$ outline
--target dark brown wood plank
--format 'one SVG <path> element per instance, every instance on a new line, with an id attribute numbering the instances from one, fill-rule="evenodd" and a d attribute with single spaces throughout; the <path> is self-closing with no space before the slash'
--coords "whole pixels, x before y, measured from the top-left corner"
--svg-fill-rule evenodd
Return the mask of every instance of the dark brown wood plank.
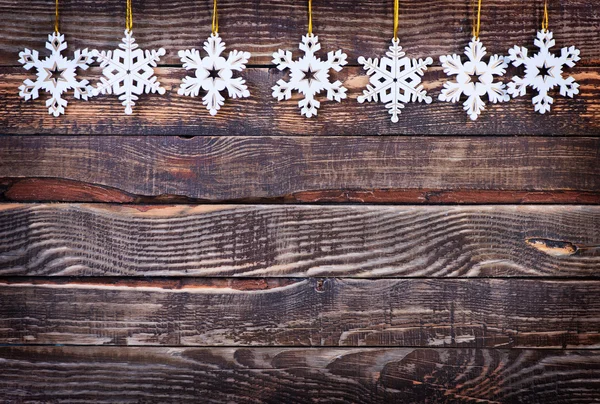
<path id="1" fill-rule="evenodd" d="M 0 351 L 3 376 L 0 380 L 0 395 L 9 402 L 134 402 L 155 403 L 176 402 L 295 403 L 336 402 L 369 403 L 510 403 L 521 402 L 546 404 L 561 403 L 592 403 L 600 400 L 600 353 L 596 351 L 568 350 L 434 349 L 356 349 L 226 348 L 196 349 L 192 348 L 31 347 L 2 347 Z"/>
<path id="2" fill-rule="evenodd" d="M 411 279 L 340 279 L 336 278 L 300 279 L 189 279 L 128 279 L 118 278 L 66 279 L 37 278 L 31 279 L 0 280 L 0 344 L 144 345 L 203 346 L 375 346 L 526 347 L 567 348 L 599 346 L 600 338 L 597 321 L 600 314 L 600 281 L 533 280 L 527 279 Z"/>
<path id="3" fill-rule="evenodd" d="M 306 1 L 219 0 L 220 34 L 231 49 L 246 50 L 252 52 L 251 64 L 271 64 L 272 53 L 278 49 L 297 49 L 300 38 L 307 31 L 307 12 Z M 320 37 L 325 52 L 341 48 L 348 53 L 351 64 L 360 56 L 377 56 L 385 51 L 393 32 L 393 1 L 383 2 L 371 0 L 313 1 L 314 31 Z M 461 0 L 401 0 L 400 5 L 400 41 L 409 54 L 419 57 L 433 56 L 436 60 L 440 55 L 461 52 L 470 39 L 473 13 L 469 2 Z M 133 3 L 134 33 L 141 46 L 147 48 L 165 47 L 168 53 L 161 62 L 179 65 L 178 50 L 200 46 L 210 33 L 212 2 L 190 2 L 182 0 L 146 0 Z M 61 29 L 72 49 L 83 48 L 112 49 L 120 42 L 125 25 L 125 2 L 118 0 L 83 0 L 79 1 L 61 1 Z M 481 38 L 492 53 L 505 53 L 516 44 L 533 47 L 533 41 L 542 21 L 542 2 L 511 0 L 489 0 L 483 5 Z M 3 18 L 3 33 L 0 37 L 0 64 L 16 65 L 21 48 L 42 49 L 48 33 L 52 32 L 54 16 L 54 0 L 29 2 L 25 10 L 22 3 L 14 0 L 1 0 L 0 13 Z M 555 33 L 557 48 L 575 45 L 582 51 L 581 65 L 600 64 L 600 55 L 598 25 L 600 15 L 595 2 L 588 0 L 549 1 L 550 27 Z"/>
<path id="4" fill-rule="evenodd" d="M 368 77 L 360 67 L 350 67 L 335 75 L 348 89 L 348 98 L 340 103 L 323 99 L 318 117 L 308 119 L 300 115 L 297 103 L 300 98 L 296 94 L 291 100 L 278 102 L 272 95 L 272 86 L 287 74 L 274 68 L 253 68 L 244 72 L 252 95 L 246 99 L 228 100 L 215 118 L 210 116 L 200 97 L 185 97 L 177 94 L 180 81 L 187 73 L 180 67 L 168 67 L 156 69 L 157 76 L 167 90 L 166 95 L 150 94 L 141 96 L 131 116 L 125 115 L 121 104 L 115 96 L 100 96 L 84 101 L 66 97 L 71 100 L 66 115 L 56 118 L 48 114 L 43 92 L 40 99 L 26 102 L 18 96 L 18 86 L 31 74 L 17 67 L 0 68 L 0 134 L 57 134 L 190 135 L 368 135 L 391 134 L 481 135 L 485 134 L 598 135 L 600 130 L 600 73 L 594 68 L 573 68 L 573 75 L 580 84 L 580 94 L 573 99 L 556 96 L 551 113 L 542 115 L 534 112 L 530 95 L 512 100 L 504 104 L 491 104 L 477 121 L 471 121 L 464 112 L 462 103 L 453 104 L 437 101 L 437 97 L 447 79 L 439 66 L 426 72 L 424 85 L 435 101 L 431 104 L 409 103 L 403 110 L 398 123 L 392 123 L 383 104 L 377 103 L 359 104 L 356 100 L 368 83 Z M 96 80 L 100 73 L 99 68 L 92 68 L 86 77 Z"/>
<path id="5" fill-rule="evenodd" d="M 375 207 L 363 206 L 199 205 L 137 205 L 133 206 L 62 204 L 40 205 L 0 204 L 0 275 L 39 276 L 258 276 L 281 277 L 316 276 L 375 277 L 403 276 L 457 277 L 520 276 L 548 277 L 600 276 L 600 206 L 590 206 Z"/>
<path id="6" fill-rule="evenodd" d="M 0 137 L 0 175 L 4 199 L 16 201 L 46 200 L 79 201 L 210 201 L 253 200 L 318 202 L 322 200 L 413 203 L 436 202 L 462 203 L 467 202 L 490 203 L 499 202 L 598 203 L 600 190 L 600 138 L 475 137 L 197 137 L 188 140 L 177 137 L 82 137 Z M 20 183 L 37 178 L 41 181 Z"/>

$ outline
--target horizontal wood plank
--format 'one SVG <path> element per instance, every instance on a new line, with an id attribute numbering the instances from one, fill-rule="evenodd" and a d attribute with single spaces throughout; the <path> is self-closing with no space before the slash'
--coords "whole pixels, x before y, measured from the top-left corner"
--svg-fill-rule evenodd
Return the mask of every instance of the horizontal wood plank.
<path id="1" fill-rule="evenodd" d="M 312 202 L 329 201 L 343 202 L 466 203 L 598 203 L 600 199 L 600 138 L 473 137 L 196 137 L 189 139 L 175 137 L 0 137 L 0 190 L 5 201 L 59 201 L 165 202 L 236 201 Z"/>
<path id="2" fill-rule="evenodd" d="M 590 403 L 600 401 L 600 353 L 596 351 L 568 350 L 436 349 L 356 349 L 228 348 L 198 349 L 194 348 L 28 347 L 1 347 L 0 354 L 3 376 L 0 380 L 0 395 L 9 402 L 133 402 L 156 403 L 176 402 L 247 403 L 312 403 L 317 402 L 392 403 L 420 402 L 443 403 L 510 403 L 519 402 L 552 404 L 557 403 Z"/>
<path id="3" fill-rule="evenodd" d="M 521 279 L 411 279 L 357 279 L 321 278 L 299 279 L 149 279 L 95 278 L 83 280 L 39 278 L 29 279 L 0 280 L 0 344 L 147 345 L 200 346 L 377 346 L 524 347 L 568 348 L 577 347 L 597 347 L 600 342 L 600 332 L 598 328 L 600 281 L 533 280 Z"/>
<path id="4" fill-rule="evenodd" d="M 230 48 L 252 52 L 251 64 L 271 64 L 272 53 L 278 49 L 297 49 L 300 38 L 307 30 L 307 2 L 276 0 L 269 1 L 251 0 L 219 0 L 219 32 Z M 380 2 L 372 0 L 313 1 L 314 32 L 321 38 L 324 52 L 342 48 L 348 54 L 351 64 L 360 56 L 379 56 L 386 50 L 393 33 L 393 2 Z M 438 56 L 462 51 L 471 37 L 472 7 L 464 0 L 401 0 L 399 35 L 404 49 L 416 57 Z M 147 0 L 133 3 L 134 32 L 138 43 L 146 49 L 163 47 L 168 51 L 161 63 L 181 64 L 176 52 L 181 49 L 199 48 L 210 33 L 212 2 L 189 2 L 182 0 Z M 112 49 L 119 44 L 125 25 L 125 3 L 119 0 L 81 0 L 60 2 L 60 27 L 72 49 L 83 48 Z M 513 0 L 490 0 L 485 3 L 482 14 L 481 39 L 492 53 L 505 53 L 516 44 L 532 48 L 536 32 L 541 26 L 543 9 L 541 2 Z M 54 26 L 54 0 L 29 2 L 25 11 L 21 2 L 10 0 L 0 0 L 0 13 L 3 18 L 3 34 L 0 38 L 0 64 L 15 65 L 21 48 L 44 49 L 43 43 Z M 556 38 L 556 48 L 574 45 L 582 51 L 581 65 L 600 65 L 598 24 L 600 13 L 594 2 L 587 0 L 562 0 L 549 3 L 550 27 Z"/>
<path id="5" fill-rule="evenodd" d="M 280 277 L 316 276 L 379 277 L 401 276 L 460 277 L 516 276 L 555 277 L 600 276 L 600 206 L 532 206 L 420 207 L 233 205 L 136 205 L 132 206 L 63 204 L 40 205 L 0 204 L 0 275 L 39 276 L 257 276 Z"/>
<path id="6" fill-rule="evenodd" d="M 398 123 L 392 123 L 388 112 L 382 103 L 358 103 L 356 99 L 361 95 L 369 80 L 362 68 L 350 67 L 335 75 L 348 89 L 348 98 L 339 103 L 323 98 L 318 117 L 308 119 L 300 115 L 298 104 L 300 98 L 296 93 L 291 100 L 278 102 L 272 95 L 272 88 L 279 79 L 285 78 L 286 73 L 273 68 L 252 68 L 243 73 L 251 93 L 251 98 L 228 100 L 216 117 L 210 116 L 202 102 L 202 97 L 187 97 L 178 95 L 177 90 L 186 71 L 179 67 L 165 67 L 156 69 L 156 74 L 167 91 L 165 95 L 152 94 L 142 95 L 136 103 L 133 115 L 124 115 L 124 108 L 115 96 L 98 96 L 86 101 L 73 99 L 72 95 L 65 96 L 70 101 L 66 114 L 58 118 L 49 115 L 45 105 L 46 93 L 41 93 L 40 99 L 26 102 L 18 96 L 18 86 L 31 74 L 18 67 L 0 67 L 0 134 L 79 134 L 164 135 L 273 135 L 372 135 L 391 134 L 480 135 L 484 134 L 591 135 L 597 136 L 600 132 L 600 75 L 596 68 L 574 68 L 573 75 L 580 84 L 580 94 L 573 99 L 562 97 L 557 92 L 551 113 L 544 115 L 534 112 L 530 94 L 502 104 L 490 104 L 477 121 L 471 121 L 463 110 L 462 102 L 454 104 L 437 101 L 437 97 L 447 79 L 439 67 L 426 71 L 423 84 L 435 101 L 430 104 L 420 103 L 408 103 L 400 115 Z M 100 75 L 99 68 L 92 68 L 84 75 L 95 83 Z"/>

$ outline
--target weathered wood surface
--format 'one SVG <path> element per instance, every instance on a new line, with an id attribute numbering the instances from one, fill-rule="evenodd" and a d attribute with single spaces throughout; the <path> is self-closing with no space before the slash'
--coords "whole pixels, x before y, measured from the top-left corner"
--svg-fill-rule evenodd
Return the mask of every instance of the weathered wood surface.
<path id="1" fill-rule="evenodd" d="M 189 205 L 168 205 L 142 206 L 59 204 L 44 205 L 0 204 L 0 275 L 39 276 L 262 276 L 274 277 L 323 276 L 367 277 L 414 276 L 445 277 L 513 276 L 600 277 L 600 206 L 376 207 L 371 206 Z"/>
<path id="2" fill-rule="evenodd" d="M 544 404 L 563 403 L 591 403 L 600 401 L 600 354 L 596 351 L 568 350 L 438 349 L 374 349 L 212 348 L 208 349 L 188 348 L 32 347 L 2 347 L 0 353 L 3 376 L 0 380 L 0 395 L 9 402 L 129 402 L 162 403 L 180 402 L 291 403 L 336 402 L 369 403 L 535 403 Z"/>
<path id="3" fill-rule="evenodd" d="M 505 279 L 411 279 L 351 279 L 345 278 L 267 279 L 125 279 L 121 278 L 53 279 L 47 278 L 0 280 L 0 343 L 13 344 L 143 345 L 206 346 L 369 346 L 534 347 L 558 348 L 597 347 L 600 342 L 600 332 L 598 328 L 600 281 Z"/>
<path id="4" fill-rule="evenodd" d="M 175 137 L 0 137 L 0 175 L 4 200 L 21 201 L 51 200 L 72 201 L 107 201 L 122 202 L 258 200 L 316 202 L 323 201 L 436 203 L 492 203 L 497 202 L 598 203 L 600 190 L 600 138 L 480 137 L 197 137 L 190 139 Z"/>
<path id="5" fill-rule="evenodd" d="M 120 101 L 114 96 L 98 96 L 86 101 L 72 99 L 64 116 L 56 118 L 48 114 L 45 105 L 46 94 L 42 93 L 40 99 L 26 102 L 19 97 L 18 86 L 32 74 L 18 67 L 0 68 L 0 134 L 55 134 L 192 135 L 332 135 L 425 134 L 447 135 L 460 134 L 480 135 L 485 134 L 600 135 L 600 74 L 596 68 L 574 68 L 573 75 L 580 84 L 580 94 L 573 99 L 556 96 L 551 113 L 542 115 L 534 112 L 530 94 L 502 104 L 489 104 L 484 114 L 475 122 L 470 120 L 463 110 L 462 103 L 452 104 L 436 100 L 446 79 L 440 67 L 429 69 L 424 78 L 424 86 L 435 100 L 432 104 L 410 103 L 404 108 L 398 123 L 391 123 L 389 114 L 382 103 L 359 104 L 356 100 L 368 83 L 368 77 L 360 67 L 350 67 L 335 75 L 348 89 L 348 98 L 340 103 L 323 100 L 318 117 L 309 119 L 301 116 L 297 103 L 300 98 L 297 94 L 291 100 L 279 102 L 272 96 L 272 86 L 287 74 L 274 68 L 252 68 L 244 72 L 252 96 L 247 99 L 228 100 L 215 118 L 209 115 L 200 97 L 186 97 L 176 94 L 181 80 L 186 74 L 183 68 L 165 67 L 156 69 L 157 76 L 167 90 L 165 95 L 152 94 L 142 95 L 131 116 L 125 115 Z M 101 74 L 99 68 L 92 68 L 84 76 L 95 82 Z"/>
<path id="6" fill-rule="evenodd" d="M 252 52 L 251 64 L 271 64 L 272 53 L 278 49 L 297 49 L 300 38 L 307 30 L 307 1 L 219 0 L 220 34 L 230 48 Z M 324 52 L 341 48 L 348 53 L 350 63 L 356 64 L 358 56 L 376 56 L 386 50 L 393 33 L 393 3 L 370 0 L 338 0 L 334 1 L 313 1 L 314 32 L 320 37 Z M 414 57 L 432 56 L 435 60 L 441 55 L 460 52 L 470 39 L 473 13 L 468 0 L 401 0 L 399 32 L 402 46 Z M 134 32 L 138 43 L 146 49 L 165 47 L 167 52 L 161 63 L 181 64 L 176 52 L 181 49 L 201 47 L 211 28 L 212 1 L 147 0 L 133 2 Z M 118 0 L 61 1 L 61 29 L 72 49 L 83 48 L 112 49 L 120 42 L 125 25 L 125 2 Z M 490 0 L 483 5 L 481 39 L 492 53 L 505 53 L 516 44 L 533 48 L 533 41 L 542 21 L 542 1 Z M 3 20 L 0 42 L 0 65 L 15 65 L 21 48 L 43 49 L 43 42 L 52 31 L 54 19 L 54 0 L 22 2 L 11 0 L 0 0 L 0 10 Z M 600 15 L 596 2 L 589 0 L 562 0 L 549 2 L 550 26 L 555 35 L 557 48 L 574 45 L 582 51 L 581 65 L 599 65 L 600 61 L 598 23 Z"/>

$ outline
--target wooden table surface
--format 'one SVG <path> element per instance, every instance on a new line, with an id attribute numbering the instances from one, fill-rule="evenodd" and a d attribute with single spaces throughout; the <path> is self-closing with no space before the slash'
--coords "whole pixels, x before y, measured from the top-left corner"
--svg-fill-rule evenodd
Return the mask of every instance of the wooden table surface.
<path id="1" fill-rule="evenodd" d="M 83 102 L 70 96 L 66 114 L 56 119 L 47 113 L 43 91 L 38 100 L 27 102 L 18 97 L 18 85 L 33 74 L 18 66 L 18 52 L 26 47 L 45 53 L 44 44 L 53 27 L 54 1 L 0 1 L 0 243 L 0 401 L 10 403 L 106 402 L 159 403 L 201 402 L 222 403 L 599 403 L 600 399 L 600 7 L 592 0 L 549 1 L 550 25 L 556 40 L 556 49 L 573 45 L 582 51 L 576 67 L 565 70 L 580 83 L 580 94 L 572 99 L 555 94 L 551 114 L 534 113 L 530 95 L 487 107 L 478 121 L 469 121 L 460 105 L 436 101 L 445 80 L 438 56 L 461 52 L 471 38 L 471 8 L 467 0 L 401 0 L 399 37 L 408 56 L 435 59 L 423 82 L 434 103 L 408 105 L 394 124 L 382 104 L 356 102 L 369 80 L 357 57 L 382 57 L 392 33 L 392 1 L 351 0 L 313 1 L 314 27 L 324 53 L 342 48 L 348 55 L 348 67 L 332 75 L 348 88 L 348 100 L 322 103 L 317 119 L 300 116 L 296 97 L 279 103 L 271 95 L 271 86 L 286 75 L 273 66 L 270 55 L 279 48 L 295 51 L 306 30 L 305 1 L 219 0 L 220 34 L 229 48 L 253 53 L 244 76 L 252 93 L 249 99 L 228 100 L 215 118 L 209 115 L 200 99 L 176 95 L 185 73 L 176 51 L 200 46 L 210 32 L 212 3 L 175 0 L 133 1 L 134 34 L 142 49 L 167 49 L 155 72 L 168 92 L 141 96 L 130 117 L 115 96 L 99 96 Z M 63 1 L 61 5 L 61 30 L 69 45 L 66 55 L 79 48 L 114 49 L 124 30 L 125 1 Z M 542 17 L 542 1 L 484 0 L 481 38 L 490 53 L 505 53 L 515 44 L 531 48 Z M 95 80 L 101 72 L 97 65 L 81 75 Z M 505 82 L 523 69 L 509 68 Z"/>

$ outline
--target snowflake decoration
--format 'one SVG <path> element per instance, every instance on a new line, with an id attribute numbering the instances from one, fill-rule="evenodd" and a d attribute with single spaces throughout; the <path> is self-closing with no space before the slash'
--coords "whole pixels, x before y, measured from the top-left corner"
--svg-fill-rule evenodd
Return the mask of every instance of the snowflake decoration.
<path id="1" fill-rule="evenodd" d="M 234 71 L 242 71 L 251 56 L 250 52 L 231 51 L 226 59 L 221 55 L 225 50 L 225 44 L 215 32 L 204 43 L 204 49 L 208 56 L 202 58 L 199 51 L 195 49 L 178 51 L 184 68 L 188 70 L 195 69 L 195 77 L 187 76 L 183 79 L 177 94 L 189 96 L 198 96 L 200 89 L 207 91 L 203 98 L 203 103 L 214 117 L 226 99 L 219 93 L 227 89 L 229 97 L 236 98 L 249 97 L 250 94 L 244 80 L 240 78 L 232 78 Z"/>
<path id="2" fill-rule="evenodd" d="M 317 115 L 320 102 L 314 98 L 323 90 L 327 90 L 327 99 L 339 102 L 346 97 L 346 89 L 339 80 L 332 83 L 329 79 L 329 70 L 341 71 L 346 62 L 347 55 L 340 50 L 329 52 L 326 62 L 315 56 L 315 52 L 321 49 L 317 36 L 309 34 L 303 36 L 299 48 L 306 54 L 296 61 L 292 61 L 292 52 L 280 50 L 273 54 L 273 61 L 281 72 L 286 68 L 290 70 L 290 78 L 289 82 L 280 79 L 273 88 L 272 95 L 280 101 L 284 99 L 290 99 L 292 91 L 296 90 L 305 97 L 297 103 L 301 109 L 301 114 L 309 118 Z"/>
<path id="3" fill-rule="evenodd" d="M 464 109 L 472 120 L 476 120 L 485 108 L 485 104 L 482 98 L 486 93 L 489 101 L 494 103 L 507 101 L 511 98 L 506 91 L 504 83 L 500 82 L 494 82 L 494 76 L 502 76 L 506 71 L 508 65 L 504 57 L 499 55 L 492 55 L 487 63 L 482 60 L 486 53 L 486 49 L 478 38 L 474 37 L 464 51 L 468 61 L 463 64 L 459 55 L 454 54 L 440 57 L 440 61 L 447 76 L 456 75 L 456 81 L 446 82 L 439 97 L 440 101 L 458 102 L 463 93 L 468 99 L 463 103 Z"/>
<path id="4" fill-rule="evenodd" d="M 580 51 L 573 46 L 561 49 L 561 56 L 557 57 L 549 51 L 555 44 L 552 31 L 538 31 L 537 38 L 533 43 L 539 48 L 539 52 L 532 56 L 528 56 L 528 48 L 516 46 L 509 50 L 509 58 L 515 66 L 525 65 L 525 74 L 523 78 L 516 76 L 508 85 L 508 93 L 513 96 L 525 96 L 528 85 L 537 91 L 538 95 L 533 98 L 532 102 L 536 111 L 542 114 L 549 111 L 554 100 L 547 93 L 555 87 L 560 86 L 560 95 L 572 97 L 579 93 L 578 86 L 573 77 L 562 78 L 563 66 L 574 67 L 579 58 Z"/>
<path id="5" fill-rule="evenodd" d="M 56 32 L 49 35 L 46 44 L 46 48 L 51 51 L 51 55 L 40 61 L 38 51 L 26 49 L 19 53 L 19 62 L 24 65 L 25 70 L 30 70 L 33 66 L 37 70 L 35 82 L 27 78 L 19 88 L 19 95 L 27 101 L 38 98 L 40 89 L 52 94 L 46 102 L 49 113 L 57 117 L 65 112 L 65 108 L 68 103 L 61 95 L 72 88 L 75 98 L 87 100 L 92 93 L 92 89 L 87 80 L 77 81 L 76 76 L 76 68 L 86 70 L 93 61 L 92 55 L 87 49 L 74 51 L 74 59 L 68 59 L 60 53 L 67 48 L 67 44 L 64 40 L 64 35 Z"/>
<path id="6" fill-rule="evenodd" d="M 404 103 L 415 101 L 431 103 L 432 99 L 426 93 L 421 84 L 421 77 L 428 66 L 434 62 L 429 56 L 426 60 L 407 58 L 402 50 L 398 39 L 392 39 L 392 43 L 382 60 L 360 57 L 358 61 L 370 76 L 370 82 L 363 94 L 356 99 L 361 103 L 366 101 L 383 102 L 391 115 L 391 122 L 398 122 L 398 115 L 404 107 Z"/>
<path id="7" fill-rule="evenodd" d="M 103 94 L 113 94 L 118 95 L 125 109 L 125 114 L 132 114 L 132 109 L 139 95 L 150 92 L 164 94 L 165 90 L 160 84 L 154 74 L 153 68 L 165 53 L 164 49 L 142 51 L 135 42 L 132 31 L 125 30 L 125 35 L 118 49 L 111 51 L 100 51 L 94 50 L 93 54 L 103 69 L 103 76 L 94 91 L 94 95 Z"/>

